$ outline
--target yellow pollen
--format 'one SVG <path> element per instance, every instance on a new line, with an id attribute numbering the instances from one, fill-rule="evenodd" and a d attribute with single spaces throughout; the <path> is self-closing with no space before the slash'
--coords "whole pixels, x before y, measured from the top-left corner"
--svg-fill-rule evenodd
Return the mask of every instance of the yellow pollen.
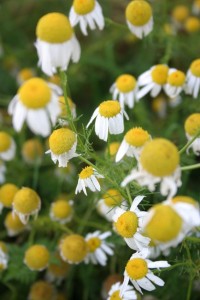
<path id="1" fill-rule="evenodd" d="M 86 256 L 88 251 L 88 247 L 86 242 L 82 236 L 75 234 L 73 234 L 68 236 L 61 241 L 60 249 L 62 256 L 62 258 L 70 263 L 79 263 L 84 260 L 85 256 Z"/>
<path id="2" fill-rule="evenodd" d="M 93 0 L 74 0 L 73 2 L 73 6 L 76 13 L 80 15 L 84 15 L 89 13 L 94 10 L 95 5 L 95 1 Z"/>
<path id="3" fill-rule="evenodd" d="M 61 129 L 54 130 L 49 139 L 49 146 L 52 152 L 57 155 L 63 154 L 67 152 L 72 149 L 73 146 L 76 141 L 76 136 L 74 132 L 67 128 L 59 128 Z"/>
<path id="4" fill-rule="evenodd" d="M 194 60 L 190 66 L 190 70 L 193 75 L 197 77 L 200 77 L 200 59 L 195 59 L 197 60 Z"/>
<path id="5" fill-rule="evenodd" d="M 8 150 L 9 150 L 9 149 L 11 145 L 11 139 L 10 135 L 5 132 L 1 131 L 0 132 L 0 152 L 4 152 Z"/>
<path id="6" fill-rule="evenodd" d="M 149 173 L 154 176 L 159 177 L 169 176 L 173 174 L 174 170 L 175 171 L 179 164 L 179 159 L 180 159 L 177 147 L 171 142 L 169 140 L 161 138 L 156 138 L 145 145 L 141 153 L 140 160 L 142 167 Z"/>
<path id="7" fill-rule="evenodd" d="M 109 299 L 112 300 L 121 300 L 122 298 L 120 296 L 120 291 L 118 290 L 116 291 L 111 295 Z"/>
<path id="8" fill-rule="evenodd" d="M 186 20 L 189 15 L 190 14 L 189 9 L 187 6 L 183 5 L 179 5 L 175 6 L 175 7 L 172 12 L 172 17 L 177 21 L 181 23 L 182 23 Z"/>
<path id="9" fill-rule="evenodd" d="M 129 22 L 135 26 L 142 26 L 148 23 L 150 19 L 152 16 L 152 9 L 148 2 L 144 1 L 136 0 L 135 1 L 131 1 L 128 5 L 125 12 L 126 16 L 126 18 Z"/>
<path id="10" fill-rule="evenodd" d="M 186 133 L 187 133 L 191 136 L 193 136 L 197 134 L 199 132 L 200 134 L 200 113 L 193 113 L 195 114 L 191 114 L 186 120 L 184 125 Z"/>
<path id="11" fill-rule="evenodd" d="M 84 168 L 79 174 L 79 178 L 82 179 L 86 179 L 90 177 L 94 174 L 93 168 L 90 166 L 88 166 Z"/>
<path id="12" fill-rule="evenodd" d="M 0 250 L 6 254 L 7 252 L 8 254 L 8 250 L 6 244 L 4 242 L 0 241 Z"/>
<path id="13" fill-rule="evenodd" d="M 71 215 L 72 211 L 72 207 L 70 206 L 69 202 L 68 202 L 64 200 L 59 200 L 55 202 L 52 205 L 52 206 L 51 210 L 54 216 L 55 217 L 62 220 L 63 219 L 64 219 Z"/>
<path id="14" fill-rule="evenodd" d="M 46 82 L 42 79 L 34 77 L 24 82 L 18 91 L 19 100 L 21 101 L 24 106 L 30 109 L 38 109 L 43 108 L 50 102 L 51 98 L 51 91 L 49 87 Z"/>
<path id="15" fill-rule="evenodd" d="M 135 89 L 136 83 L 136 79 L 132 75 L 126 74 L 122 74 L 124 75 L 119 76 L 116 81 L 116 85 L 119 91 L 125 93 L 127 93 Z"/>
<path id="16" fill-rule="evenodd" d="M 33 190 L 29 188 L 25 187 L 24 187 L 18 191 L 17 192 L 14 197 L 13 202 L 13 206 L 15 210 L 19 213 L 24 214 L 30 214 L 40 208 L 40 199 L 37 193 Z"/>
<path id="17" fill-rule="evenodd" d="M 134 212 L 128 211 L 126 212 L 124 212 L 118 219 L 116 223 L 115 221 L 115 226 L 117 231 L 122 237 L 127 238 L 131 238 L 136 233 L 138 225 L 138 218 Z"/>
<path id="18" fill-rule="evenodd" d="M 101 103 L 99 107 L 99 111 L 100 115 L 106 118 L 110 118 L 114 117 L 120 113 L 121 109 L 120 105 L 118 101 L 110 100 L 106 101 L 105 101 Z"/>
<path id="19" fill-rule="evenodd" d="M 122 196 L 118 190 L 114 189 L 110 189 L 101 197 L 103 198 L 105 203 L 106 203 L 106 205 L 110 207 L 120 205 L 122 201 Z"/>
<path id="20" fill-rule="evenodd" d="M 41 270 L 47 267 L 48 263 L 49 263 L 50 255 L 48 250 L 45 246 L 41 245 L 34 245 L 27 249 L 26 253 L 25 251 L 25 256 L 24 261 L 27 266 L 32 270 Z"/>
<path id="21" fill-rule="evenodd" d="M 170 241 L 176 238 L 180 232 L 180 231 L 182 227 L 183 221 L 179 215 L 169 206 L 160 204 L 156 204 L 153 208 L 150 209 L 149 213 L 152 213 L 152 217 L 146 225 L 144 229 L 147 236 L 151 238 L 153 241 L 158 242 L 165 243 Z"/>
<path id="22" fill-rule="evenodd" d="M 148 268 L 147 264 L 145 260 L 141 258 L 134 258 L 129 260 L 125 268 L 128 275 L 132 280 L 139 280 L 145 277 L 148 272 Z"/>
<path id="23" fill-rule="evenodd" d="M 185 28 L 187 32 L 192 33 L 194 32 L 199 31 L 200 27 L 200 22 L 198 18 L 196 17 L 190 17 L 186 20 L 185 24 Z"/>
<path id="24" fill-rule="evenodd" d="M 6 216 L 5 220 L 5 224 L 4 222 L 6 228 L 8 229 L 6 230 L 11 230 L 15 232 L 19 232 L 25 228 L 25 226 L 21 221 L 17 215 L 15 215 L 13 216 L 12 212 L 9 212 Z"/>
<path id="25" fill-rule="evenodd" d="M 198 202 L 192 198 L 187 196 L 177 196 L 171 199 L 173 200 L 171 200 L 174 204 L 177 203 L 183 203 L 190 204 L 196 207 L 198 207 Z"/>
<path id="26" fill-rule="evenodd" d="M 20 70 L 18 74 L 19 79 L 22 79 L 20 80 L 25 81 L 33 77 L 34 75 L 33 71 L 29 68 L 24 68 Z"/>
<path id="27" fill-rule="evenodd" d="M 56 261 L 56 263 L 51 263 L 48 268 L 48 271 L 54 275 L 55 277 L 60 278 L 61 276 L 61 278 L 65 277 L 69 269 L 69 264 L 63 261 L 58 253 L 56 253 L 55 255 Z"/>
<path id="28" fill-rule="evenodd" d="M 168 75 L 168 77 L 167 81 L 170 85 L 178 87 L 183 86 L 183 85 L 185 81 L 185 75 L 182 71 L 176 70 L 178 71 L 175 71 Z"/>
<path id="29" fill-rule="evenodd" d="M 95 252 L 97 248 L 99 248 L 101 245 L 101 241 L 98 237 L 95 237 L 91 238 L 88 240 L 87 241 L 88 248 L 89 252 Z"/>
<path id="30" fill-rule="evenodd" d="M 49 13 L 40 18 L 40 19 L 37 24 L 36 31 L 36 36 L 41 40 L 50 43 L 54 43 L 58 44 L 63 43 L 71 39 L 71 38 L 73 34 L 73 30 L 68 19 L 64 14 L 53 12 L 54 13 Z"/>
<path id="31" fill-rule="evenodd" d="M 0 189 L 0 201 L 3 205 L 4 207 L 8 207 L 8 208 L 12 207 L 12 203 L 15 195 L 19 189 L 15 184 L 7 183 L 8 184 L 4 184 Z"/>
<path id="32" fill-rule="evenodd" d="M 163 85 L 166 84 L 167 80 L 168 72 L 169 68 L 165 65 L 160 64 L 158 65 L 157 65 L 153 68 L 151 72 L 152 80 L 159 85 Z"/>
<path id="33" fill-rule="evenodd" d="M 65 100 L 64 96 L 60 96 L 59 98 L 59 102 L 61 110 L 61 112 L 60 116 L 62 117 L 66 117 L 67 115 L 67 109 Z M 75 109 L 75 105 L 70 98 L 67 98 L 70 109 L 71 110 Z"/>
<path id="34" fill-rule="evenodd" d="M 126 142 L 130 145 L 136 147 L 142 147 L 146 142 L 150 140 L 150 136 L 148 132 L 144 130 L 140 127 L 136 127 L 131 129 L 126 133 L 125 138 Z"/>
<path id="35" fill-rule="evenodd" d="M 120 146 L 120 143 L 118 142 L 113 142 L 108 146 L 109 148 L 109 152 L 111 156 L 117 155 L 116 154 Z"/>
<path id="36" fill-rule="evenodd" d="M 25 159 L 25 160 L 34 162 L 37 158 L 41 158 L 43 154 L 43 147 L 40 141 L 36 139 L 29 139 L 31 140 L 27 140 L 23 145 L 22 150 L 22 154 Z"/>
<path id="37" fill-rule="evenodd" d="M 54 297 L 54 289 L 52 285 L 46 281 L 43 281 L 42 280 L 35 282 L 31 287 L 31 289 L 28 298 L 30 300 L 42 300 L 47 299 L 52 300 Z"/>

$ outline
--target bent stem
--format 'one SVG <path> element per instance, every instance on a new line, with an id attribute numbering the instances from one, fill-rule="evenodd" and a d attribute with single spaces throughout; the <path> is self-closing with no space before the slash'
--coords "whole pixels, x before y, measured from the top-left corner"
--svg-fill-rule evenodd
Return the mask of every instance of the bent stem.
<path id="1" fill-rule="evenodd" d="M 187 150 L 188 147 L 192 144 L 194 140 L 200 136 L 200 131 L 198 131 L 196 135 L 194 135 L 192 139 L 186 143 L 186 144 L 179 152 L 180 155 Z"/>
<path id="2" fill-rule="evenodd" d="M 181 171 L 191 170 L 195 169 L 200 168 L 200 163 L 192 165 L 189 166 L 181 167 Z"/>

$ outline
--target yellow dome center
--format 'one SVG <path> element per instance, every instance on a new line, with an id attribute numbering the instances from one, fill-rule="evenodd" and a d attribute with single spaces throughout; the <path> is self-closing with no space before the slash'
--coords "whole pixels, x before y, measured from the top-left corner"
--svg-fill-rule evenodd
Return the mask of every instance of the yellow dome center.
<path id="1" fill-rule="evenodd" d="M 138 225 L 138 218 L 134 212 L 128 211 L 126 212 L 124 212 L 118 219 L 116 223 L 115 221 L 115 226 L 117 231 L 122 237 L 127 238 L 131 238 L 136 233 Z"/>
<path id="2" fill-rule="evenodd" d="M 9 230 L 11 230 L 15 232 L 18 232 L 25 228 L 25 226 L 21 221 L 17 215 L 15 215 L 13 216 L 12 212 L 10 212 L 6 215 L 5 222 L 5 227 Z"/>
<path id="3" fill-rule="evenodd" d="M 60 96 L 59 98 L 59 102 L 61 110 L 60 116 L 63 117 L 67 117 L 67 109 L 65 100 L 64 96 Z M 70 109 L 71 110 L 73 110 L 75 107 L 75 105 L 70 98 L 67 98 Z"/>
<path id="4" fill-rule="evenodd" d="M 166 101 L 164 97 L 163 96 L 159 96 L 155 98 L 154 98 L 152 102 L 152 107 L 153 111 L 158 112 L 162 111 L 163 108 L 164 110 L 166 103 Z"/>
<path id="5" fill-rule="evenodd" d="M 3 205 L 5 207 L 12 207 L 12 203 L 15 195 L 19 189 L 16 185 L 8 183 L 6 184 L 4 184 L 0 189 L 0 201 Z"/>
<path id="6" fill-rule="evenodd" d="M 53 12 L 54 13 L 49 13 L 40 18 L 40 19 L 37 24 L 36 31 L 36 36 L 41 40 L 50 43 L 63 43 L 71 39 L 71 38 L 73 34 L 73 30 L 68 19 L 64 14 Z"/>
<path id="7" fill-rule="evenodd" d="M 175 71 L 168 75 L 168 77 L 167 82 L 171 85 L 177 87 L 183 86 L 183 85 L 185 81 L 185 75 L 182 71 L 176 70 L 178 71 Z"/>
<path id="8" fill-rule="evenodd" d="M 14 197 L 13 202 L 13 206 L 15 210 L 19 213 L 24 214 L 30 214 L 40 208 L 40 199 L 37 193 L 33 190 L 29 188 L 25 187 L 24 187 L 18 191 L 17 192 Z"/>
<path id="9" fill-rule="evenodd" d="M 188 7 L 184 5 L 178 5 L 173 9 L 172 13 L 172 17 L 177 21 L 182 23 L 183 22 L 186 20 L 190 13 Z"/>
<path id="10" fill-rule="evenodd" d="M 18 93 L 19 99 L 22 103 L 25 106 L 29 109 L 38 109 L 43 108 L 50 102 L 51 98 L 51 91 L 49 87 L 46 82 L 42 79 L 38 78 L 31 78 L 23 83 L 23 85 L 19 88 Z"/>
<path id="11" fill-rule="evenodd" d="M 25 252 L 25 256 L 24 260 L 26 265 L 32 270 L 40 270 L 46 268 L 49 262 L 50 256 L 49 252 L 45 246 L 41 245 L 33 245 Z"/>
<path id="12" fill-rule="evenodd" d="M 120 146 L 120 143 L 118 142 L 113 142 L 108 146 L 109 148 L 109 152 L 111 156 L 117 155 L 116 154 Z"/>
<path id="13" fill-rule="evenodd" d="M 79 174 L 79 178 L 82 179 L 86 179 L 90 177 L 94 174 L 93 168 L 90 166 L 88 166 L 84 168 Z"/>
<path id="14" fill-rule="evenodd" d="M 105 101 L 101 103 L 99 107 L 99 111 L 100 115 L 106 118 L 109 118 L 114 117 L 120 113 L 121 109 L 120 105 L 118 101 L 110 100 L 106 101 Z"/>
<path id="15" fill-rule="evenodd" d="M 166 84 L 167 80 L 168 72 L 169 68 L 165 65 L 159 64 L 161 65 L 157 65 L 152 69 L 151 74 L 153 82 L 157 83 L 158 85 L 162 85 Z"/>
<path id="16" fill-rule="evenodd" d="M 49 146 L 52 152 L 57 155 L 63 154 L 69 151 L 73 146 L 76 141 L 76 136 L 74 132 L 67 128 L 59 128 L 61 129 L 54 130 L 49 139 Z"/>
<path id="17" fill-rule="evenodd" d="M 190 17 L 186 20 L 185 25 L 185 27 L 186 31 L 190 33 L 198 31 L 200 28 L 200 22 L 198 18 L 196 17 Z"/>
<path id="18" fill-rule="evenodd" d="M 43 147 L 40 141 L 36 139 L 31 139 L 27 141 L 23 144 L 22 150 L 22 154 L 24 157 L 26 159 L 30 161 L 34 161 L 38 158 L 40 157 L 41 158 L 43 154 Z"/>
<path id="19" fill-rule="evenodd" d="M 183 203 L 190 204 L 196 207 L 198 207 L 198 202 L 192 198 L 187 196 L 177 196 L 173 198 L 172 197 L 172 201 L 175 205 L 175 203 Z"/>
<path id="20" fill-rule="evenodd" d="M 125 12 L 126 16 L 126 18 L 129 22 L 135 26 L 142 26 L 148 23 L 150 19 L 152 16 L 152 9 L 148 2 L 144 1 L 136 0 L 135 1 L 131 1 L 128 5 Z"/>
<path id="21" fill-rule="evenodd" d="M 64 219 L 71 215 L 72 211 L 72 207 L 70 206 L 69 202 L 68 202 L 64 200 L 60 200 L 55 202 L 52 204 L 52 212 L 54 216 L 55 217 L 62 220 L 63 219 Z"/>
<path id="22" fill-rule="evenodd" d="M 54 298 L 54 293 L 55 295 L 54 289 L 52 285 L 46 281 L 42 281 L 42 280 L 34 283 L 31 287 L 31 288 L 28 299 L 31 300 L 40 300 L 49 299 L 49 300 Z"/>
<path id="23" fill-rule="evenodd" d="M 128 74 L 124 74 L 124 75 L 119 76 L 116 81 L 116 85 L 119 91 L 125 93 L 127 93 L 135 89 L 136 84 L 136 80 L 133 76 Z"/>
<path id="24" fill-rule="evenodd" d="M 112 300 L 122 300 L 122 298 L 120 296 L 120 291 L 118 290 L 116 291 L 111 295 L 109 299 Z"/>
<path id="25" fill-rule="evenodd" d="M 200 130 L 200 113 L 195 113 L 191 115 L 190 115 L 186 120 L 184 125 L 186 133 L 187 133 L 191 136 L 193 136 L 197 134 Z"/>
<path id="26" fill-rule="evenodd" d="M 99 248 L 101 245 L 101 240 L 97 237 L 93 237 L 89 239 L 88 238 L 87 243 L 89 252 L 95 252 L 97 248 Z"/>
<path id="27" fill-rule="evenodd" d="M 144 147 L 141 153 L 140 160 L 142 167 L 149 173 L 154 176 L 159 177 L 169 176 L 173 174 L 174 170 L 175 171 L 179 164 L 179 155 L 177 147 L 171 142 L 168 140 L 161 138 L 157 138 L 147 143 Z"/>
<path id="28" fill-rule="evenodd" d="M 11 139 L 10 135 L 5 132 L 1 131 L 0 132 L 0 152 L 4 152 L 8 150 L 9 150 L 9 149 L 11 145 Z"/>
<path id="29" fill-rule="evenodd" d="M 34 76 L 33 71 L 29 68 L 25 68 L 21 70 L 20 70 L 18 74 L 18 77 L 23 81 L 25 81 L 33 77 Z"/>
<path id="30" fill-rule="evenodd" d="M 153 241 L 161 242 L 163 243 L 168 242 L 176 238 L 180 232 L 180 231 L 182 227 L 183 221 L 179 215 L 169 206 L 160 204 L 157 204 L 149 211 L 153 213 L 152 217 L 145 227 L 145 232 L 149 238 L 150 237 Z"/>
<path id="31" fill-rule="evenodd" d="M 84 15 L 89 13 L 94 10 L 95 5 L 95 1 L 93 0 L 74 0 L 73 2 L 73 6 L 76 13 L 80 15 Z"/>
<path id="32" fill-rule="evenodd" d="M 135 127 L 137 128 L 133 128 L 128 131 L 125 136 L 125 139 L 128 144 L 135 147 L 139 147 L 143 146 L 146 142 L 150 140 L 150 137 L 148 132 L 144 130 L 140 127 Z"/>
<path id="33" fill-rule="evenodd" d="M 200 77 L 200 59 L 195 59 L 197 60 L 194 60 L 190 66 L 190 70 L 193 75 L 197 77 Z"/>
<path id="34" fill-rule="evenodd" d="M 148 272 L 148 268 L 147 264 L 145 260 L 141 258 L 134 258 L 129 260 L 125 268 L 128 275 L 132 280 L 139 280 L 145 277 Z"/>
<path id="35" fill-rule="evenodd" d="M 111 207 L 113 206 L 120 205 L 122 201 L 122 196 L 118 190 L 114 189 L 109 189 L 102 197 L 107 206 Z"/>
<path id="36" fill-rule="evenodd" d="M 63 239 L 61 243 L 60 248 L 62 254 L 62 258 L 65 260 L 70 262 L 71 263 L 79 263 L 84 260 L 85 256 L 86 256 L 88 251 L 88 247 L 86 242 L 82 236 L 76 234 L 72 234 Z"/>

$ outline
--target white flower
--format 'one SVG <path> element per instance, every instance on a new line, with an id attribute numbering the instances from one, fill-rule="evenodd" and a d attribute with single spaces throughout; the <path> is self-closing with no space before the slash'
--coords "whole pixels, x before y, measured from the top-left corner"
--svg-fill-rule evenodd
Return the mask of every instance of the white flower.
<path id="1" fill-rule="evenodd" d="M 0 160 L 0 182 L 1 184 L 5 182 L 5 177 L 6 167 L 4 163 L 2 163 L 4 162 Z"/>
<path id="2" fill-rule="evenodd" d="M 107 141 L 108 137 L 108 133 L 116 135 L 122 133 L 124 130 L 124 125 L 123 114 L 128 120 L 128 116 L 120 105 L 118 101 L 110 100 L 101 103 L 99 106 L 94 112 L 88 124 L 87 123 L 87 128 L 93 121 L 96 117 L 95 126 L 95 132 L 97 136 L 101 139 L 105 141 Z"/>
<path id="3" fill-rule="evenodd" d="M 197 98 L 199 93 L 200 87 L 200 59 L 197 59 L 192 62 L 188 71 L 187 70 L 186 79 L 186 93 L 191 95 L 195 98 Z"/>
<path id="4" fill-rule="evenodd" d="M 192 140 L 199 132 L 200 135 L 200 113 L 196 113 L 189 115 L 189 116 L 186 120 L 184 125 L 185 129 L 186 135 L 188 142 Z M 189 149 L 190 151 L 191 147 L 195 155 L 199 156 L 200 154 L 200 138 L 198 135 L 195 140 L 190 144 L 186 151 L 187 153 L 188 155 L 189 153 Z"/>
<path id="5" fill-rule="evenodd" d="M 73 203 L 75 202 L 71 201 L 73 200 L 67 201 L 62 197 L 51 203 L 50 210 L 50 218 L 54 221 L 56 221 L 61 224 L 65 224 L 71 221 L 71 220 L 73 216 Z"/>
<path id="6" fill-rule="evenodd" d="M 62 70 L 67 70 L 70 59 L 74 62 L 78 61 L 80 57 L 80 52 L 81 52 L 79 43 L 75 35 L 68 19 L 64 14 L 53 12 L 54 13 L 49 13 L 43 16 L 38 22 L 36 30 L 37 40 L 35 44 L 37 51 L 39 59 L 38 65 L 41 66 L 43 72 L 50 76 L 57 72 L 58 67 Z"/>
<path id="7" fill-rule="evenodd" d="M 178 96 L 182 91 L 185 87 L 185 75 L 182 71 L 174 69 L 170 69 L 168 75 L 167 82 L 164 87 L 165 92 L 170 98 L 174 98 Z"/>
<path id="8" fill-rule="evenodd" d="M 92 30 L 96 29 L 96 24 L 101 31 L 104 27 L 104 18 L 102 13 L 102 9 L 98 2 L 95 0 L 90 0 L 83 2 L 75 0 L 74 0 L 73 5 L 70 10 L 69 17 L 70 22 L 73 27 L 80 23 L 80 27 L 83 34 L 87 36 L 87 25 Z"/>
<path id="9" fill-rule="evenodd" d="M 7 268 L 9 257 L 7 252 L 8 252 L 7 248 L 4 242 L 0 241 L 0 268 L 1 270 L 5 270 Z"/>
<path id="10" fill-rule="evenodd" d="M 88 253 L 84 260 L 86 264 L 90 262 L 94 264 L 99 264 L 103 266 L 105 266 L 107 262 L 107 255 L 113 255 L 114 253 L 112 249 L 113 245 L 112 244 L 105 241 L 106 238 L 112 235 L 110 231 L 102 233 L 99 231 L 95 231 L 94 233 L 90 233 L 86 235 L 85 239 L 87 243 L 88 247 Z"/>
<path id="11" fill-rule="evenodd" d="M 3 131 L 0 131 L 0 159 L 5 161 L 9 161 L 13 159 L 15 155 L 16 149 L 16 145 L 12 137 L 7 133 Z"/>
<path id="12" fill-rule="evenodd" d="M 96 179 L 99 178 L 104 178 L 104 176 L 100 175 L 95 169 L 90 166 L 88 166 L 84 168 L 79 175 L 79 178 L 78 183 L 75 191 L 75 195 L 83 190 L 84 194 L 87 195 L 86 187 L 88 187 L 92 192 L 99 191 L 100 191 L 101 188 L 98 180 Z"/>
<path id="13" fill-rule="evenodd" d="M 111 288 L 108 293 L 108 297 L 107 300 L 117 299 L 122 300 L 137 300 L 138 298 L 136 293 L 132 286 L 129 285 L 123 286 L 119 281 L 111 286 Z"/>

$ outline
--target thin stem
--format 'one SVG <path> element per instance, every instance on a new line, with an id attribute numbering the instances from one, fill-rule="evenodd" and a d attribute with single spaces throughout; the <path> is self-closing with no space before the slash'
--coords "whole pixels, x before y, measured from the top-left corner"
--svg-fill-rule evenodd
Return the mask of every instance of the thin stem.
<path id="1" fill-rule="evenodd" d="M 192 165 L 188 166 L 182 167 L 181 168 L 182 171 L 191 170 L 195 169 L 200 168 L 200 163 Z"/>
<path id="2" fill-rule="evenodd" d="M 127 187 L 126 186 L 126 190 L 129 202 L 130 206 L 132 205 L 132 199 L 129 188 Z"/>
<path id="3" fill-rule="evenodd" d="M 191 296 L 193 282 L 193 278 L 194 278 L 191 273 L 189 279 L 189 283 L 188 287 L 186 300 L 190 300 Z"/>
<path id="4" fill-rule="evenodd" d="M 39 175 L 40 163 L 40 162 L 41 161 L 36 161 L 34 167 L 33 180 L 33 184 L 32 184 L 34 191 L 37 187 Z"/>
<path id="5" fill-rule="evenodd" d="M 186 150 L 193 142 L 198 136 L 199 138 L 200 132 L 199 130 L 196 135 L 194 135 L 192 139 L 186 143 L 186 144 L 179 152 L 179 154 L 181 154 L 186 151 Z"/>
<path id="6" fill-rule="evenodd" d="M 115 22 L 112 20 L 108 18 L 104 18 L 106 23 L 106 24 L 111 25 L 117 28 L 126 29 L 127 31 L 127 26 L 126 25 Z"/>

